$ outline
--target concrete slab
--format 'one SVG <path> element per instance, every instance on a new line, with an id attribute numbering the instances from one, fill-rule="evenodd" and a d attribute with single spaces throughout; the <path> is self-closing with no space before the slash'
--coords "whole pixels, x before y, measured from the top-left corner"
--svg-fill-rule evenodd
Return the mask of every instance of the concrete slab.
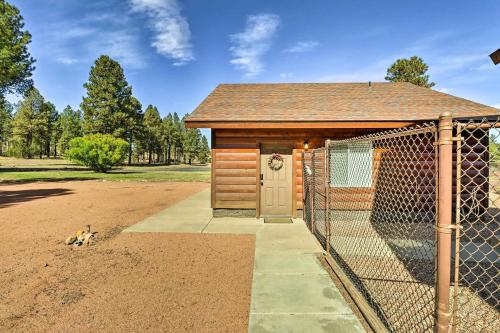
<path id="1" fill-rule="evenodd" d="M 297 221 L 292 224 L 274 225 L 267 224 L 257 233 L 256 246 L 256 253 L 276 253 L 280 252 L 291 253 L 317 253 L 322 252 L 322 250 L 303 222 L 299 222 Z"/>
<path id="2" fill-rule="evenodd" d="M 319 274 L 282 274 L 280 277 L 275 274 L 264 274 L 254 273 L 252 289 L 252 298 L 251 313 L 262 313 L 267 314 L 282 313 L 318 313 L 341 314 L 352 314 L 351 310 L 332 281 L 329 275 Z"/>
<path id="3" fill-rule="evenodd" d="M 250 313 L 249 332 L 253 333 L 274 332 L 364 332 L 362 325 L 343 298 L 328 274 L 321 265 L 316 255 L 323 251 L 302 220 L 295 220 L 293 224 L 265 224 L 256 234 L 256 244 Z"/>
<path id="4" fill-rule="evenodd" d="M 271 254 L 263 252 L 256 253 L 254 264 L 254 273 L 258 274 L 262 274 L 266 273 L 271 274 L 307 274 L 328 275 L 328 274 L 318 261 L 315 254 L 308 253 L 303 254 L 280 252 Z"/>
<path id="5" fill-rule="evenodd" d="M 168 232 L 191 233 L 201 233 L 210 221 L 212 217 L 212 212 L 209 204 L 210 200 L 210 190 L 204 190 L 156 214 L 151 216 L 140 222 L 124 230 L 124 232 Z"/>
<path id="6" fill-rule="evenodd" d="M 249 331 L 255 333 L 302 333 L 306 332 L 345 333 L 360 333 L 365 332 L 359 321 L 353 314 L 349 315 L 321 314 L 277 314 L 267 315 L 251 314 L 249 322 Z"/>
<path id="7" fill-rule="evenodd" d="M 216 218 L 213 218 L 203 232 L 208 233 L 220 233 L 243 234 L 255 234 L 261 230 L 264 225 L 263 219 L 252 218 L 230 217 L 220 217 Z"/>

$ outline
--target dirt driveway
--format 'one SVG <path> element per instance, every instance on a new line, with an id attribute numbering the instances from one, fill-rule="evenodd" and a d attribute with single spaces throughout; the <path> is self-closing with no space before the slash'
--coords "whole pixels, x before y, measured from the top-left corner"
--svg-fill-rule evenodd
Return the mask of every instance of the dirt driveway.
<path id="1" fill-rule="evenodd" d="M 0 331 L 66 331 L 70 330 L 117 331 L 145 331 L 243 332 L 247 330 L 253 262 L 254 236 L 191 234 L 120 234 L 122 229 L 209 186 L 204 183 L 125 183 L 91 181 L 86 182 L 37 183 L 18 185 L 0 185 L 0 222 L 2 233 L 0 247 Z M 96 243 L 89 247 L 73 248 L 62 243 L 67 234 L 82 228 L 89 223 L 98 233 Z"/>

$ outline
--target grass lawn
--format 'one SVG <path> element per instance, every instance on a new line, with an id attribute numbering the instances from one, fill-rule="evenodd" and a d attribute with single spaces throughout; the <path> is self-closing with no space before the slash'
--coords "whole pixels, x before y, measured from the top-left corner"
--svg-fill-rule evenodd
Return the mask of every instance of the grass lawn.
<path id="1" fill-rule="evenodd" d="M 187 182 L 210 182 L 210 165 L 170 165 L 172 166 L 158 165 L 123 166 L 106 173 L 97 173 L 92 171 L 87 168 L 79 166 L 68 161 L 57 159 L 21 159 L 0 157 L 0 182 L 19 182 L 42 181 L 83 180 L 135 181 L 164 181 Z"/>

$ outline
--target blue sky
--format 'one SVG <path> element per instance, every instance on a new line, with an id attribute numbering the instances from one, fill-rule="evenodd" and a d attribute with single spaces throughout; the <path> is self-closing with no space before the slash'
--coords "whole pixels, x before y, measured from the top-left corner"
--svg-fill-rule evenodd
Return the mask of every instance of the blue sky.
<path id="1" fill-rule="evenodd" d="M 8 0 L 20 9 L 25 19 L 26 27 L 34 37 L 29 50 L 37 60 L 34 82 L 44 96 L 61 110 L 67 105 L 77 108 L 84 93 L 83 85 L 93 62 L 100 54 L 107 54 L 121 62 L 135 95 L 143 105 L 155 104 L 163 115 L 174 111 L 182 115 L 193 110 L 217 84 L 241 82 L 346 82 L 383 81 L 387 67 L 398 58 L 419 55 L 429 64 L 431 78 L 436 84 L 434 89 L 500 108 L 500 65 L 495 67 L 487 55 L 500 47 L 500 0 L 468 1 L 337 1 L 261 0 L 257 1 L 223 0 Z"/>

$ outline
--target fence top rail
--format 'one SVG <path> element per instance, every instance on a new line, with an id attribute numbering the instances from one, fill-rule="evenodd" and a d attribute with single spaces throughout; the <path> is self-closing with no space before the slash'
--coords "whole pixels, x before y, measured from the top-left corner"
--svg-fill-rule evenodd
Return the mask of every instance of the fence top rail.
<path id="1" fill-rule="evenodd" d="M 458 119 L 454 121 L 454 125 L 456 126 L 460 124 L 462 128 L 470 129 L 474 129 L 479 128 L 483 129 L 500 128 L 500 116 L 498 116 L 493 118 L 491 117 L 485 117 L 481 119 L 476 118 L 466 119 Z"/>
<path id="2" fill-rule="evenodd" d="M 356 137 L 340 140 L 334 140 L 330 141 L 330 145 L 335 145 L 337 144 L 370 141 L 374 141 L 393 138 L 413 135 L 432 132 L 437 132 L 437 127 L 435 123 L 431 122 L 413 126 L 394 129 L 382 132 L 374 133 Z"/>

